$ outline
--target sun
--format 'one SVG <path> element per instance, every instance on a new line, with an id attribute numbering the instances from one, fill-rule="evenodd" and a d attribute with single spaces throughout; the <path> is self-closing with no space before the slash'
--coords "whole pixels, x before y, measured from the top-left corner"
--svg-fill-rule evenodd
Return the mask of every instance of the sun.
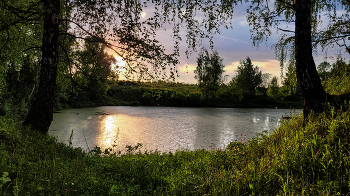
<path id="1" fill-rule="evenodd" d="M 114 56 L 115 60 L 116 58 L 116 64 L 115 62 L 112 66 L 112 70 L 120 72 L 124 70 L 125 70 L 126 64 L 126 63 L 123 59 L 122 57 L 118 56 Z"/>

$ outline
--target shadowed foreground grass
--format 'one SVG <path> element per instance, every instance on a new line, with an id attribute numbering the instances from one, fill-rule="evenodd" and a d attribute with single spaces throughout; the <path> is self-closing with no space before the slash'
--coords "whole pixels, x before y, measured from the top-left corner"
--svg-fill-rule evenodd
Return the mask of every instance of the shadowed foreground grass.
<path id="1" fill-rule="evenodd" d="M 20 126 L 20 124 L 4 118 L 0 118 L 0 195 L 347 195 L 350 191 L 350 167 L 349 144 L 350 116 L 348 108 L 337 110 L 332 108 L 323 114 L 311 116 L 306 126 L 302 128 L 302 118 L 293 118 L 282 123 L 281 127 L 268 136 L 263 134 L 246 143 L 232 142 L 226 149 L 212 150 L 180 151 L 162 154 L 158 152 L 140 153 L 136 151 L 119 156 L 111 154 L 100 157 L 101 151 L 96 150 L 87 154 L 80 149 L 75 149 L 58 142 L 53 138 L 47 135 L 42 135 Z"/>

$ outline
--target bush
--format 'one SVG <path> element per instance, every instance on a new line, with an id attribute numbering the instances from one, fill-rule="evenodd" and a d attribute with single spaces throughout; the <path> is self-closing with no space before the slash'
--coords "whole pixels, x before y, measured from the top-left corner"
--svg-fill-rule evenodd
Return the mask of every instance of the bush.
<path id="1" fill-rule="evenodd" d="M 188 93 L 186 97 L 187 102 L 187 106 L 200 106 L 201 104 L 201 94 L 196 92 L 190 92 L 192 93 Z"/>

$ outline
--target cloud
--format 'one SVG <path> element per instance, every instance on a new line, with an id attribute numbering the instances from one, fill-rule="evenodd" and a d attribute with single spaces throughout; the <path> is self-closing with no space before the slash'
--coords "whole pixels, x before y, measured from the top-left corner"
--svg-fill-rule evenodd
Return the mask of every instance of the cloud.
<path id="1" fill-rule="evenodd" d="M 224 69 L 225 71 L 225 75 L 230 75 L 234 76 L 233 75 L 236 71 L 239 64 L 239 62 L 233 62 L 229 65 L 227 67 L 226 65 Z"/>
<path id="2" fill-rule="evenodd" d="M 244 60 L 249 56 L 254 64 L 264 73 L 270 73 L 275 76 L 280 76 L 280 66 L 275 53 L 271 46 L 276 43 L 280 35 L 285 32 L 279 31 L 277 33 L 275 28 L 272 28 L 272 33 L 268 40 L 264 41 L 257 47 L 253 46 L 251 38 L 252 33 L 249 30 L 253 27 L 250 27 L 246 20 L 246 10 L 250 3 L 244 3 L 235 7 L 232 19 L 232 24 L 233 28 L 226 29 L 225 27 L 220 27 L 220 34 L 216 34 L 213 39 L 214 45 L 214 49 L 218 52 L 220 57 L 224 59 L 223 64 L 224 62 L 226 72 L 224 74 L 232 78 L 235 74 L 240 60 Z M 176 78 L 176 81 L 188 83 L 197 83 L 194 77 L 194 71 L 196 67 L 196 61 L 198 56 L 197 52 L 193 52 L 191 56 L 188 59 L 184 51 L 189 47 L 186 41 L 186 34 L 188 30 L 185 24 L 183 24 L 184 26 L 180 28 L 180 35 L 182 36 L 182 40 L 179 45 L 180 51 L 179 57 L 180 64 L 177 66 L 180 77 Z M 172 37 L 173 29 L 173 25 L 167 24 L 163 24 L 162 28 L 158 29 L 156 39 L 163 45 L 166 50 L 166 53 L 172 53 L 174 49 L 174 38 Z M 341 51 L 342 57 L 350 58 L 348 53 L 344 52 L 344 48 L 338 48 L 336 47 L 331 49 L 326 53 L 335 57 L 337 57 Z M 145 19 L 153 16 L 155 11 L 154 6 L 148 6 L 141 15 Z M 316 65 L 323 61 L 325 53 L 319 48 L 318 52 L 318 56 L 314 54 Z M 282 23 L 278 26 L 283 29 L 294 30 L 294 25 L 292 24 L 286 25 Z M 195 19 L 201 20 L 204 14 L 202 13 L 197 13 Z M 325 22 L 320 26 L 328 24 L 327 17 L 322 16 L 321 20 Z M 210 50 L 208 38 L 204 42 L 204 47 Z M 198 52 L 201 49 L 200 40 L 198 39 L 196 43 Z M 327 59 L 328 62 L 332 63 L 336 60 Z M 288 33 L 288 35 L 293 35 L 292 33 Z"/>
<path id="3" fill-rule="evenodd" d="M 280 62 L 277 60 L 269 60 L 264 62 L 252 61 L 252 62 L 254 65 L 259 67 L 260 71 L 262 71 L 262 73 L 269 73 L 273 75 L 274 76 L 280 76 Z"/>
<path id="4" fill-rule="evenodd" d="M 183 73 L 195 72 L 193 71 L 196 70 L 197 65 L 189 64 L 185 64 L 183 65 L 178 67 L 179 70 Z"/>
<path id="5" fill-rule="evenodd" d="M 249 25 L 247 21 L 245 20 L 243 20 L 239 22 L 240 26 L 248 26 Z"/>
<path id="6" fill-rule="evenodd" d="M 253 65 L 259 67 L 259 70 L 263 72 L 261 73 L 269 73 L 273 75 L 274 76 L 280 76 L 280 65 L 278 60 L 268 60 L 266 61 L 252 61 Z M 225 66 L 224 70 L 227 71 L 223 74 L 226 75 L 228 75 L 230 79 L 231 78 L 234 77 L 237 73 L 238 67 L 240 64 L 239 60 L 234 62 L 231 62 L 229 65 Z"/>

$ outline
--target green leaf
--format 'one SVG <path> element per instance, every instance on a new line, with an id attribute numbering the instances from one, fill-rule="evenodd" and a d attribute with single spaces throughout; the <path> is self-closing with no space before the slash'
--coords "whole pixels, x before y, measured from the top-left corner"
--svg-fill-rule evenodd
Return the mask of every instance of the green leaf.
<path id="1" fill-rule="evenodd" d="M 0 188 L 5 184 L 8 182 L 9 182 L 12 180 L 8 177 L 6 177 L 10 174 L 7 172 L 3 172 L 3 174 L 1 178 L 0 179 Z"/>

